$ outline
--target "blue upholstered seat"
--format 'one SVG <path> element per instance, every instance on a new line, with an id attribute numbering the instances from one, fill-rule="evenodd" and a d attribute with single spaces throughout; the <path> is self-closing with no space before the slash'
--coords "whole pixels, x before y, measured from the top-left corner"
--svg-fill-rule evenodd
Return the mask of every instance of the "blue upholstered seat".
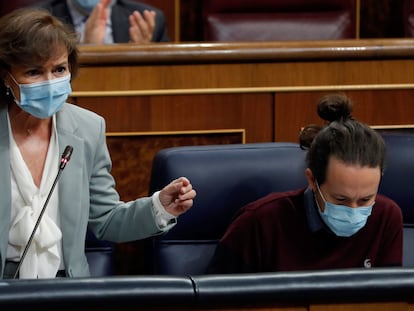
<path id="1" fill-rule="evenodd" d="M 115 274 L 114 254 L 114 246 L 112 242 L 98 240 L 91 231 L 88 230 L 85 242 L 85 252 L 89 266 L 91 275 L 93 277 L 99 277 L 110 276 Z"/>
<path id="2" fill-rule="evenodd" d="M 414 267 L 414 135 L 403 133 L 382 133 L 387 146 L 387 159 L 385 171 L 381 182 L 379 192 L 384 194 L 396 201 L 402 209 L 404 225 L 403 265 L 406 267 Z"/>
<path id="3" fill-rule="evenodd" d="M 297 144 L 289 143 L 253 143 L 251 144 L 239 144 L 181 147 L 174 147 L 160 151 L 154 158 L 151 178 L 150 193 L 160 189 L 171 180 L 180 176 L 187 176 L 197 191 L 197 196 L 193 208 L 179 218 L 178 223 L 171 231 L 155 239 L 154 244 L 153 273 L 166 274 L 203 274 L 214 252 L 218 239 L 220 239 L 235 213 L 240 207 L 273 191 L 283 191 L 306 186 L 305 169 L 305 153 Z"/>

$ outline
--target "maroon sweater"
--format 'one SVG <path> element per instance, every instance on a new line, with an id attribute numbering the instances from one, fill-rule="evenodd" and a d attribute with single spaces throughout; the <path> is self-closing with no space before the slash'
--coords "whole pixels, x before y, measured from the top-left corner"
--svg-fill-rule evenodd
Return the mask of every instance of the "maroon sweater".
<path id="1" fill-rule="evenodd" d="M 240 210 L 219 243 L 209 269 L 209 273 L 244 273 L 307 270 L 351 268 L 363 267 L 402 266 L 402 247 L 403 227 L 402 214 L 398 205 L 392 200 L 381 195 L 377 195 L 375 204 L 365 226 L 351 237 L 339 237 L 330 231 L 319 216 L 312 191 L 302 189 L 295 191 L 280 193 L 273 193 L 247 205 Z"/>

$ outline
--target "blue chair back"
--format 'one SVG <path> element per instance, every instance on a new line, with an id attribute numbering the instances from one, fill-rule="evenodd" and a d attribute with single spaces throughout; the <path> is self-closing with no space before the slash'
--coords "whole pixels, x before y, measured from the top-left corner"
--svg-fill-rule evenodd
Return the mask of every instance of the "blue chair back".
<path id="1" fill-rule="evenodd" d="M 401 207 L 403 216 L 404 225 L 403 266 L 408 267 L 414 267 L 414 135 L 403 133 L 381 133 L 387 145 L 387 157 L 386 166 L 383 177 L 381 181 L 379 192 L 391 198 Z"/>
<path id="2" fill-rule="evenodd" d="M 307 186 L 305 174 L 305 158 L 306 152 L 300 148 L 298 144 L 290 143 L 251 143 L 249 144 L 237 144 L 179 147 L 170 148 L 159 151 L 154 157 L 150 185 L 150 194 L 160 189 L 174 179 L 181 176 L 185 176 L 189 178 L 197 192 L 197 196 L 191 209 L 179 218 L 178 223 L 172 230 L 154 239 L 153 244 L 153 273 L 160 274 L 204 274 L 215 249 L 216 245 L 230 223 L 235 212 L 244 205 L 261 197 L 271 192 L 284 191 Z"/>
<path id="3" fill-rule="evenodd" d="M 93 233 L 88 229 L 85 242 L 85 253 L 90 269 L 91 277 L 101 277 L 115 275 L 114 243 L 106 241 L 98 240 Z"/>

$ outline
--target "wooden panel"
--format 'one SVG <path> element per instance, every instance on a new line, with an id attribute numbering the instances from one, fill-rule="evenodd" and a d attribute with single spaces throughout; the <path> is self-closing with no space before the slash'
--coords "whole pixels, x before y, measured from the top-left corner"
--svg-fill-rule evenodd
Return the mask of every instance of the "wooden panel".
<path id="1" fill-rule="evenodd" d="M 80 92 L 125 92 L 138 95 L 221 92 L 232 92 L 294 91 L 305 88 L 312 89 L 328 89 L 334 86 L 344 88 L 348 87 L 363 88 L 414 83 L 414 39 L 403 40 L 341 40 L 333 42 L 285 42 L 230 44 L 211 44 L 207 45 L 197 44 L 159 44 L 144 46 L 121 45 L 111 46 L 82 46 L 81 55 L 82 66 L 80 74 L 73 82 L 74 95 Z"/>
<path id="2" fill-rule="evenodd" d="M 381 125 L 414 124 L 414 106 L 412 101 L 414 94 L 414 90 L 406 90 L 381 90 L 347 91 L 343 92 L 354 102 L 354 110 L 353 115 L 359 120 L 370 125 Z M 331 92 L 313 92 L 277 93 L 275 101 L 276 105 L 275 112 L 275 141 L 288 141 L 297 142 L 300 128 L 308 124 L 313 123 L 322 124 L 322 120 L 317 116 L 316 107 L 318 100 L 324 95 Z"/>
<path id="3" fill-rule="evenodd" d="M 273 141 L 273 94 L 202 94 L 200 95 L 178 95 L 170 96 L 164 95 L 156 96 L 102 97 L 83 97 L 75 98 L 78 105 L 96 112 L 104 117 L 107 122 L 107 132 L 132 132 L 168 131 L 233 129 L 244 129 L 246 133 L 246 142 L 264 141 Z"/>
<path id="4" fill-rule="evenodd" d="M 345 86 L 354 86 L 370 84 L 409 83 L 414 82 L 414 62 L 410 60 L 396 60 L 392 61 L 374 60 L 362 61 L 347 61 L 296 62 L 270 63 L 230 64 L 194 64 L 190 66 L 168 65 L 128 67 L 119 72 L 119 68 L 114 66 L 98 68 L 82 68 L 82 78 L 74 81 L 74 88 L 77 92 L 94 90 L 97 83 L 102 90 L 109 91 L 126 91 L 130 90 L 139 91 L 151 91 L 156 94 L 160 90 L 186 90 L 220 88 L 270 88 L 283 87 L 287 88 L 298 87 L 327 87 L 332 85 Z M 112 74 L 118 71 L 116 75 Z"/>

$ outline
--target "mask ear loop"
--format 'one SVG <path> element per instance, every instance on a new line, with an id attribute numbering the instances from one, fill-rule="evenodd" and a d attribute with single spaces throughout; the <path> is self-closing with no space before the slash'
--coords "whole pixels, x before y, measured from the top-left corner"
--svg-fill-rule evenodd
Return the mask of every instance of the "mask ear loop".
<path id="1" fill-rule="evenodd" d="M 326 200 L 321 191 L 319 185 L 318 181 L 315 178 L 315 181 L 316 187 L 319 193 L 319 194 L 326 205 Z M 316 196 L 316 194 L 314 194 L 315 198 L 315 201 L 320 212 L 322 212 L 322 211 L 319 205 L 318 200 Z"/>
<path id="2" fill-rule="evenodd" d="M 320 189 L 318 181 L 315 179 L 315 182 L 317 189 L 323 200 L 323 201 L 327 201 L 326 200 Z"/>

